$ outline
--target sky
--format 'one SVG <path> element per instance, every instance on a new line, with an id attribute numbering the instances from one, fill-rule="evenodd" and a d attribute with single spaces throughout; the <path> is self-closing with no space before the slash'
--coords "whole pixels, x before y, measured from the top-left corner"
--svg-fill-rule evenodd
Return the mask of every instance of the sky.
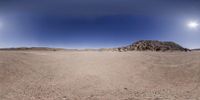
<path id="1" fill-rule="evenodd" d="M 173 41 L 187 48 L 200 48 L 200 26 L 197 25 L 200 23 L 200 0 L 0 0 L 0 48 L 17 47 L 46 47 L 69 48 L 107 48 L 118 47 L 128 45 L 139 40 L 150 40 Z M 197 26 L 195 27 L 190 27 L 191 22 Z"/>

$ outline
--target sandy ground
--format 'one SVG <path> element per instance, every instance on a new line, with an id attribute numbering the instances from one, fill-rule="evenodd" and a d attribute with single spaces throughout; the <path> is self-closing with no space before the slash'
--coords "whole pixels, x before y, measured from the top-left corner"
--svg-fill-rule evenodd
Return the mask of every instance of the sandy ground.
<path id="1" fill-rule="evenodd" d="M 200 100 L 200 52 L 173 52 L 169 53 L 147 52 L 111 52 L 107 51 L 103 52 L 93 51 L 31 51 L 0 51 L 0 100 Z"/>

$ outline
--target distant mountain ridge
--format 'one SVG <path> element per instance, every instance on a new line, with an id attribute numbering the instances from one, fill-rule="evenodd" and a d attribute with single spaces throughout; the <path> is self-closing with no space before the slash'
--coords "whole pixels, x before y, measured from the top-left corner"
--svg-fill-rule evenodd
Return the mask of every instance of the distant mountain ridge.
<path id="1" fill-rule="evenodd" d="M 192 51 L 200 51 L 200 47 L 199 49 L 192 49 Z"/>
<path id="2" fill-rule="evenodd" d="M 174 42 L 168 41 L 149 40 L 141 40 L 136 42 L 135 42 L 130 45 L 117 48 L 109 48 L 93 49 L 71 49 L 57 48 L 41 47 L 27 47 L 11 48 L 0 48 L 0 50 L 5 50 L 9 51 L 16 50 L 28 50 L 45 51 L 117 51 L 121 52 L 126 51 L 163 51 L 161 52 L 168 51 L 196 51 L 200 50 L 200 49 L 192 49 L 192 50 L 185 48 Z"/>
<path id="3" fill-rule="evenodd" d="M 190 51 L 190 49 L 185 48 L 176 43 L 170 41 L 166 41 L 150 40 L 142 40 L 138 41 L 130 45 L 124 47 L 120 47 L 116 49 L 119 51 Z"/>
<path id="4" fill-rule="evenodd" d="M 42 47 L 18 47 L 16 48 L 0 48 L 0 50 L 33 50 L 44 51 L 42 50 L 47 51 L 52 51 L 65 50 L 65 49 L 60 48 L 56 48 Z"/>

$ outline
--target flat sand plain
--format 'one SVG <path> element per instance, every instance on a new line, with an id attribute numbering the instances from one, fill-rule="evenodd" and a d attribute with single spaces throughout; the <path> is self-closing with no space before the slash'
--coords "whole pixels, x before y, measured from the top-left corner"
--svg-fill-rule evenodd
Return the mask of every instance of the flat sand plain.
<path id="1" fill-rule="evenodd" d="M 200 100 L 200 52 L 135 52 L 137 51 L 129 52 L 93 51 L 0 51 L 0 100 Z"/>

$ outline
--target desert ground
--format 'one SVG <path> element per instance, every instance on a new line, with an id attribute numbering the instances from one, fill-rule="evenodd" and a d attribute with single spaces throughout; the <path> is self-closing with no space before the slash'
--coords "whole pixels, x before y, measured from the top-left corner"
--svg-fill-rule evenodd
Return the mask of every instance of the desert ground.
<path id="1" fill-rule="evenodd" d="M 200 52 L 147 52 L 131 51 L 127 52 L 97 51 L 19 51 L 4 51 L 0 51 L 0 100 L 200 100 Z"/>

